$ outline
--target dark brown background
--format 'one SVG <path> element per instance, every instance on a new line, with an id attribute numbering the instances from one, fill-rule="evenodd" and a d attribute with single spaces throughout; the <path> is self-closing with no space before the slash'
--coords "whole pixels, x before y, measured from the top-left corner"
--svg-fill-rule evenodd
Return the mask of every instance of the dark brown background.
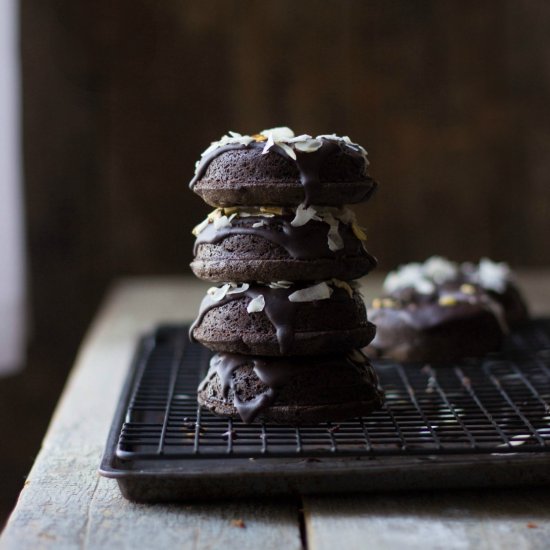
<path id="1" fill-rule="evenodd" d="M 550 264 L 550 109 L 550 4 L 543 0 L 464 1 L 322 0 L 264 2 L 239 0 L 159 2 L 155 0 L 21 0 L 25 185 L 34 337 L 25 374 L 0 382 L 0 428 L 10 442 L 0 470 L 0 486 L 8 508 L 23 479 L 83 332 L 110 280 L 121 275 L 188 273 L 192 242 L 190 229 L 209 209 L 186 189 L 197 157 L 208 144 L 230 129 L 246 133 L 277 125 L 289 125 L 300 133 L 343 133 L 367 147 L 381 189 L 373 201 L 358 210 L 369 232 L 370 250 L 380 258 L 382 269 L 438 252 L 459 259 L 475 259 L 484 254 L 522 267 Z"/>

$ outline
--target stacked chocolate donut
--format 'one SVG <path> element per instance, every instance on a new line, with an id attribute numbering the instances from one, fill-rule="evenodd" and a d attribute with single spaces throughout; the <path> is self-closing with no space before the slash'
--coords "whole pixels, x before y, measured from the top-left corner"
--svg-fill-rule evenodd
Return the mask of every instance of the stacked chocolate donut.
<path id="1" fill-rule="evenodd" d="M 213 144 L 203 153 L 190 187 L 210 205 L 217 208 L 194 230 L 196 241 L 192 269 L 199 278 L 216 283 L 203 299 L 198 317 L 190 330 L 190 337 L 216 352 L 211 361 L 209 371 L 198 389 L 198 403 L 217 414 L 240 418 L 248 423 L 256 419 L 289 424 L 329 421 L 364 415 L 381 406 L 382 396 L 374 370 L 360 350 L 374 338 L 375 328 L 367 319 L 366 308 L 353 280 L 369 272 L 377 262 L 364 248 L 365 234 L 356 223 L 354 213 L 343 205 L 368 200 L 377 185 L 367 173 L 366 151 L 345 137 L 326 135 L 314 138 L 308 135 L 295 136 L 289 128 L 273 128 L 252 136 L 231 133 Z"/>

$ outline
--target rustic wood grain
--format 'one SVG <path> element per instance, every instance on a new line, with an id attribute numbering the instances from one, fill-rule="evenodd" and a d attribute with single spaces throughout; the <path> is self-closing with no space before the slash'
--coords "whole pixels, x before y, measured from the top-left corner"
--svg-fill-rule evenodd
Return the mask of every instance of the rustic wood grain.
<path id="1" fill-rule="evenodd" d="M 114 290 L 88 335 L 45 439 L 43 446 L 0 541 L 2 550 L 98 548 L 196 548 L 253 549 L 262 541 L 265 548 L 300 548 L 297 504 L 292 501 L 259 503 L 246 501 L 184 506 L 166 505 L 148 506 L 131 504 L 121 497 L 116 482 L 98 477 L 97 470 L 118 397 L 139 335 L 159 321 L 181 321 L 193 317 L 206 287 L 201 282 L 190 280 L 130 281 Z M 245 527 L 239 527 L 238 520 L 243 520 Z"/>
<path id="2" fill-rule="evenodd" d="M 368 228 L 370 250 L 385 268 L 438 253 L 457 259 L 477 259 L 482 254 L 517 265 L 542 266 L 550 264 L 550 111 L 548 107 L 550 92 L 550 3 L 537 0 L 489 0 L 485 2 L 382 0 L 283 0 L 267 3 L 250 0 L 156 2 L 149 0 L 75 2 L 70 0 L 21 0 L 21 33 L 25 194 L 34 340 L 40 356 L 31 360 L 35 369 L 47 368 L 57 388 L 64 380 L 80 340 L 109 281 L 122 275 L 187 274 L 193 239 L 189 231 L 209 210 L 187 187 L 196 159 L 209 142 L 231 129 L 246 132 L 286 123 L 300 132 L 348 134 L 369 149 L 373 174 L 380 182 L 379 192 L 369 204 L 358 206 L 359 217 Z M 0 415 L 25 399 L 24 390 L 0 404 Z M 16 478 L 23 477 L 26 468 L 14 454 L 9 460 Z M 55 340 L 59 356 L 52 360 L 47 350 Z"/>
<path id="3" fill-rule="evenodd" d="M 444 549 L 452 550 L 465 549 L 486 550 L 547 549 L 550 532 L 550 496 L 546 489 L 532 488 L 528 490 L 501 490 L 438 492 L 429 492 L 409 494 L 373 495 L 366 497 L 351 497 L 303 498 L 309 550 L 331 550 L 335 548 L 345 548 L 350 550 L 371 549 L 423 549 L 427 550 Z"/>
<path id="4" fill-rule="evenodd" d="M 362 497 L 304 497 L 304 510 L 308 547 L 312 550 L 331 550 L 336 547 L 352 550 L 365 548 L 380 549 L 444 549 L 448 550 L 461 549 L 492 550 L 547 549 L 550 532 L 550 496 L 547 489 L 526 488 L 510 490 L 488 489 L 481 491 L 449 491 L 366 496 Z M 520 273 L 517 280 L 525 294 L 533 315 L 550 315 L 550 273 L 541 270 Z"/>
<path id="5" fill-rule="evenodd" d="M 124 280 L 113 289 L 89 332 L 44 441 L 43 446 L 0 541 L 1 550 L 97 548 L 143 548 L 180 546 L 186 548 L 301 548 L 297 504 L 292 501 L 165 505 L 138 505 L 127 502 L 120 495 L 115 481 L 98 477 L 97 469 L 122 385 L 139 335 L 161 321 L 185 321 L 194 317 L 207 285 L 192 278 L 147 278 Z M 544 548 L 550 533 L 550 504 L 548 494 L 532 490 L 437 493 L 410 493 L 406 495 L 372 495 L 368 497 L 305 498 L 306 530 L 310 548 L 363 548 L 367 544 L 372 548 Z M 519 281 L 530 302 L 537 300 L 537 313 L 550 313 L 549 272 L 520 273 Z M 371 297 L 379 292 L 383 276 L 377 274 L 362 280 L 365 297 Z M 245 529 L 235 525 L 234 521 L 243 519 Z"/>

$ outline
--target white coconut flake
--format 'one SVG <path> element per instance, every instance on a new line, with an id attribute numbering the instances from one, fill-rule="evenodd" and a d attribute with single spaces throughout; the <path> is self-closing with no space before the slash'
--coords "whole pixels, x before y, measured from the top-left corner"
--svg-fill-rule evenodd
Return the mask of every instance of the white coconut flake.
<path id="1" fill-rule="evenodd" d="M 230 131 L 228 135 L 223 136 L 217 141 L 212 142 L 208 148 L 201 154 L 201 157 L 205 157 L 217 149 L 223 146 L 227 145 L 236 144 L 245 146 L 255 140 L 250 136 L 243 136 L 235 132 Z"/>
<path id="2" fill-rule="evenodd" d="M 260 312 L 264 310 L 265 304 L 265 299 L 263 295 L 258 295 L 258 296 L 251 300 L 248 305 L 247 308 L 247 312 L 250 313 Z"/>
<path id="3" fill-rule="evenodd" d="M 503 262 L 499 263 L 494 262 L 487 258 L 484 258 L 480 260 L 477 271 L 474 275 L 474 279 L 485 289 L 492 290 L 498 293 L 503 293 L 505 290 L 507 285 L 511 278 L 511 271 L 509 265 Z"/>
<path id="4" fill-rule="evenodd" d="M 329 226 L 329 230 L 327 236 L 328 242 L 328 246 L 331 251 L 336 251 L 344 248 L 344 242 L 339 232 L 339 221 L 331 214 L 326 214 L 323 219 Z"/>
<path id="5" fill-rule="evenodd" d="M 276 142 L 277 147 L 278 145 L 291 159 L 296 160 L 297 159 L 296 154 L 292 147 L 286 143 L 283 142 L 283 141 L 280 141 Z"/>
<path id="6" fill-rule="evenodd" d="M 414 286 L 415 282 L 423 277 L 423 271 L 421 263 L 410 263 L 400 267 L 396 270 L 389 273 L 384 283 L 384 289 L 388 292 L 392 292 L 395 290 L 409 286 Z"/>
<path id="7" fill-rule="evenodd" d="M 256 222 L 253 225 L 252 223 L 252 228 L 259 228 L 267 225 L 265 221 L 264 220 L 260 220 L 262 221 Z"/>
<path id="8" fill-rule="evenodd" d="M 486 289 L 500 293 L 504 292 L 508 283 L 511 279 L 512 274 L 509 266 L 505 263 L 497 263 L 485 258 L 481 259 L 478 265 L 467 263 L 458 264 L 439 256 L 433 256 L 422 263 L 412 263 L 401 266 L 395 271 L 391 272 L 387 277 L 384 283 L 384 289 L 388 294 L 400 289 L 410 287 L 423 294 L 432 294 L 435 290 L 435 286 L 464 277 L 468 282 L 479 285 Z"/>
<path id="9" fill-rule="evenodd" d="M 244 283 L 240 285 L 235 283 L 227 283 L 219 287 L 211 287 L 207 290 L 207 294 L 213 302 L 218 302 L 224 299 L 226 295 L 234 294 L 244 292 L 248 289 L 250 285 L 248 283 Z"/>
<path id="10" fill-rule="evenodd" d="M 313 139 L 311 135 L 307 134 L 303 134 L 286 140 L 289 144 L 290 143 L 304 142 L 310 139 Z"/>
<path id="11" fill-rule="evenodd" d="M 295 137 L 294 132 L 290 128 L 286 127 L 276 127 L 274 128 L 266 129 L 261 131 L 260 134 L 265 136 L 269 136 L 271 135 L 274 141 L 288 141 Z"/>
<path id="12" fill-rule="evenodd" d="M 313 219 L 320 220 L 321 218 L 317 215 L 317 211 L 313 206 L 305 207 L 303 203 L 296 208 L 295 216 L 293 220 L 291 221 L 291 225 L 295 227 L 299 227 L 304 225 Z"/>
<path id="13" fill-rule="evenodd" d="M 459 271 L 457 264 L 439 256 L 433 256 L 424 262 L 423 267 L 423 271 L 426 276 L 437 284 L 442 284 L 456 278 Z"/>
<path id="14" fill-rule="evenodd" d="M 249 283 L 235 284 L 237 283 L 230 283 L 230 288 L 226 293 L 227 295 L 240 293 L 245 292 L 249 289 L 250 286 Z"/>
<path id="15" fill-rule="evenodd" d="M 291 287 L 293 283 L 289 281 L 285 281 L 284 280 L 280 281 L 272 282 L 268 283 L 268 286 L 273 289 L 287 289 Z"/>
<path id="16" fill-rule="evenodd" d="M 255 217 L 259 217 L 272 218 L 275 214 L 271 212 L 264 211 L 260 208 L 254 208 L 248 207 L 248 210 L 241 210 L 239 209 L 236 213 L 239 218 Z"/>
<path id="17" fill-rule="evenodd" d="M 231 286 L 230 284 L 225 284 L 220 287 L 211 287 L 206 291 L 212 301 L 216 302 L 220 301 L 224 298 Z"/>
<path id="18" fill-rule="evenodd" d="M 267 154 L 271 148 L 275 145 L 279 146 L 290 158 L 296 160 L 296 156 L 295 152 L 289 144 L 289 140 L 295 138 L 294 133 L 289 127 L 281 127 L 264 130 L 260 133 L 268 138 L 263 149 L 262 154 Z"/>
<path id="19" fill-rule="evenodd" d="M 288 297 L 289 301 L 294 302 L 306 302 L 329 299 L 333 292 L 333 289 L 324 281 L 313 286 L 298 290 L 292 293 Z"/>
<path id="20" fill-rule="evenodd" d="M 241 145 L 246 146 L 250 144 L 255 139 L 250 136 L 244 136 L 236 132 L 230 131 L 228 135 L 224 135 L 217 141 L 212 142 L 208 148 L 201 153 L 201 158 L 195 165 L 195 173 L 197 173 L 201 165 L 201 161 L 212 153 L 219 148 L 228 145 Z"/>
<path id="21" fill-rule="evenodd" d="M 192 233 L 195 237 L 199 235 L 209 224 L 210 222 L 209 218 L 207 218 L 193 228 Z"/>
<path id="22" fill-rule="evenodd" d="M 216 231 L 228 226 L 231 226 L 231 221 L 235 218 L 237 214 L 233 213 L 232 215 L 228 217 L 224 215 L 218 217 L 213 220 L 213 224 Z"/>
<path id="23" fill-rule="evenodd" d="M 268 136 L 267 142 L 266 140 L 262 153 L 264 155 L 268 153 L 271 147 L 275 145 L 275 142 L 272 134 L 268 134 L 262 134 Z"/>
<path id="24" fill-rule="evenodd" d="M 415 290 L 421 294 L 425 294 L 428 295 L 434 293 L 436 290 L 435 284 L 427 279 L 420 279 L 415 282 L 414 286 Z"/>
<path id="25" fill-rule="evenodd" d="M 330 134 L 320 135 L 315 138 L 307 134 L 303 134 L 299 136 L 295 136 L 294 132 L 289 127 L 279 127 L 263 130 L 259 133 L 267 138 L 261 154 L 267 154 L 271 148 L 275 145 L 279 146 L 290 158 L 296 160 L 296 150 L 305 153 L 312 153 L 318 150 L 323 144 L 323 140 L 328 140 L 338 142 L 347 148 L 359 153 L 363 156 L 365 164 L 365 170 L 369 163 L 366 150 L 358 144 L 352 142 L 348 136 L 341 137 L 334 134 Z M 228 145 L 241 145 L 245 147 L 256 140 L 253 136 L 243 135 L 237 132 L 231 131 L 228 134 L 223 136 L 217 141 L 212 142 L 208 148 L 201 155 L 201 159 L 195 164 L 195 174 L 199 171 L 203 160 L 218 149 Z"/>
<path id="26" fill-rule="evenodd" d="M 317 151 L 322 145 L 322 141 L 318 139 L 307 139 L 306 141 L 302 141 L 295 143 L 295 147 L 297 151 L 308 153 Z"/>

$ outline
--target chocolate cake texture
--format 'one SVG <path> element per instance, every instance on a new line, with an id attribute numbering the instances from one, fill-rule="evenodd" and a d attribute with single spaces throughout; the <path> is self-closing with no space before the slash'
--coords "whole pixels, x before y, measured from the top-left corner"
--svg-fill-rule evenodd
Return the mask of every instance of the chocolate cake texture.
<path id="1" fill-rule="evenodd" d="M 190 331 L 191 338 L 212 350 L 244 354 L 276 356 L 333 353 L 367 345 L 374 338 L 375 328 L 367 319 L 366 310 L 362 296 L 342 281 L 330 281 L 310 286 L 295 284 L 285 288 L 256 284 L 245 284 L 229 288 L 223 296 L 223 287 L 213 287 L 203 300 L 197 318 Z"/>
<path id="2" fill-rule="evenodd" d="M 243 136 L 234 132 L 213 143 L 202 155 L 190 184 L 191 189 L 201 196 L 211 206 L 230 206 L 243 205 L 248 206 L 269 205 L 296 206 L 300 204 L 333 205 L 353 204 L 368 200 L 378 185 L 368 174 L 368 162 L 366 150 L 346 137 L 340 137 L 333 134 L 314 137 L 307 135 L 295 136 L 290 128 L 276 128 L 251 136 Z"/>
<path id="3" fill-rule="evenodd" d="M 345 354 L 300 358 L 292 357 L 274 358 L 221 353 L 212 358 L 209 371 L 197 390 L 199 403 L 216 414 L 242 419 L 246 422 L 257 420 L 294 425 L 342 420 L 368 414 L 382 405 L 383 393 L 378 386 L 376 373 L 366 357 L 356 349 Z"/>
<path id="4" fill-rule="evenodd" d="M 347 205 L 367 200 L 375 190 L 376 182 L 369 176 L 367 152 L 348 138 L 334 135 L 296 135 L 283 126 L 247 136 L 231 132 L 207 148 L 198 163 L 190 187 L 216 209 L 193 230 L 196 240 L 191 268 L 198 277 L 219 284 L 208 290 L 190 332 L 191 339 L 216 352 L 209 371 L 198 390 L 198 403 L 216 414 L 239 418 L 248 423 L 256 419 L 287 424 L 334 421 L 369 413 L 382 405 L 383 395 L 372 367 L 358 349 L 372 341 L 376 328 L 367 319 L 365 304 L 353 280 L 366 274 L 376 266 L 376 260 L 365 248 L 366 234 Z"/>
<path id="5" fill-rule="evenodd" d="M 367 273 L 376 266 L 376 260 L 365 248 L 366 235 L 356 222 L 354 214 L 348 209 L 290 208 L 275 208 L 266 209 L 217 209 L 201 224 L 195 228 L 196 240 L 194 251 L 195 258 L 191 265 L 193 272 L 200 278 L 215 282 L 232 281 L 236 282 L 285 280 L 298 281 L 325 280 L 335 278 L 349 280 L 357 278 Z"/>

